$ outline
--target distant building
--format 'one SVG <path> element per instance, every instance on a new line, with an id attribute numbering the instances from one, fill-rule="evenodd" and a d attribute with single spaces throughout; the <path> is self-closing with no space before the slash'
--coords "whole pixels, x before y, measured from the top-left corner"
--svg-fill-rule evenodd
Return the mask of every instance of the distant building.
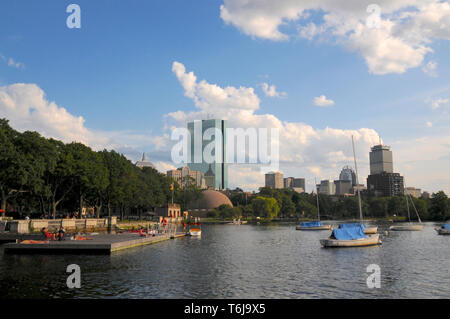
<path id="1" fill-rule="evenodd" d="M 431 197 L 429 192 L 425 191 L 424 191 L 421 196 L 423 199 L 429 199 Z"/>
<path id="2" fill-rule="evenodd" d="M 341 171 L 339 178 L 340 181 L 350 181 L 352 186 L 356 185 L 356 175 L 352 168 L 348 167 L 350 166 L 345 166 Z"/>
<path id="3" fill-rule="evenodd" d="M 404 194 L 404 184 L 403 177 L 398 173 L 392 173 L 382 172 L 384 173 L 369 175 L 367 179 L 368 190 L 369 194 L 377 196 L 387 197 L 392 196 L 399 196 Z"/>
<path id="4" fill-rule="evenodd" d="M 187 166 L 176 169 L 167 171 L 167 176 L 171 177 L 179 184 L 181 188 L 184 188 L 185 186 L 193 184 L 200 188 L 206 188 L 206 186 L 204 176 L 201 172 L 192 170 Z"/>
<path id="5" fill-rule="evenodd" d="M 209 168 L 205 174 L 204 175 L 206 188 L 209 189 L 215 189 L 216 182 L 215 177 L 215 175 L 211 167 L 211 163 L 209 166 Z"/>
<path id="6" fill-rule="evenodd" d="M 331 180 L 322 180 L 320 184 L 318 186 L 317 184 L 319 194 L 330 195 L 335 195 L 335 193 L 336 191 L 334 182 Z"/>
<path id="7" fill-rule="evenodd" d="M 203 218 L 207 217 L 207 213 L 222 205 L 228 205 L 232 207 L 234 206 L 227 196 L 221 192 L 213 190 L 206 190 L 202 192 L 202 196 L 198 199 L 194 201 L 189 204 L 190 209 L 189 210 L 189 216 Z"/>
<path id="8" fill-rule="evenodd" d="M 155 167 L 153 163 L 147 161 L 146 158 L 145 153 L 143 153 L 142 159 L 141 161 L 137 161 L 135 165 L 136 167 L 140 168 L 147 167 L 151 167 L 155 169 Z"/>
<path id="9" fill-rule="evenodd" d="M 302 178 L 286 177 L 288 178 L 284 178 L 284 188 L 288 188 L 301 193 L 305 191 L 305 180 L 306 179 Z"/>
<path id="10" fill-rule="evenodd" d="M 266 174 L 265 175 L 265 187 L 276 189 L 280 189 L 284 188 L 284 183 L 283 174 L 280 172 L 271 172 Z"/>
<path id="11" fill-rule="evenodd" d="M 413 197 L 418 198 L 420 198 L 422 195 L 421 189 L 420 189 L 413 187 L 406 187 L 405 190 L 405 194 L 410 195 Z"/>
<path id="12" fill-rule="evenodd" d="M 353 191 L 352 181 L 350 180 L 336 180 L 334 181 L 335 189 L 335 195 L 342 196 L 353 194 L 354 194 Z"/>
<path id="13" fill-rule="evenodd" d="M 172 204 L 170 203 L 166 206 L 168 207 L 159 207 L 155 209 L 156 216 L 169 217 L 182 217 L 180 205 L 178 204 Z"/>
<path id="14" fill-rule="evenodd" d="M 383 145 L 380 144 L 372 147 L 369 154 L 370 162 L 370 174 L 367 179 L 367 187 L 369 194 L 377 196 L 398 196 L 404 194 L 404 184 L 403 177 L 398 173 L 394 173 L 393 166 L 393 157 L 392 152 L 389 146 Z"/>
<path id="15" fill-rule="evenodd" d="M 383 172 L 388 173 L 393 173 L 393 156 L 391 151 L 390 146 L 382 145 L 376 145 L 371 148 L 371 152 L 369 153 L 370 165 L 370 173 L 371 175 L 383 173 Z"/>
<path id="16" fill-rule="evenodd" d="M 228 165 L 225 160 L 226 158 L 226 130 L 227 120 L 211 119 L 207 120 L 202 120 L 187 123 L 187 127 L 190 134 L 190 148 L 188 156 L 189 161 L 188 166 L 191 170 L 200 172 L 204 174 L 206 179 L 208 171 L 208 181 L 213 181 L 213 184 L 207 186 L 213 189 L 218 190 L 228 189 Z M 220 160 L 209 163 L 203 157 L 203 153 L 206 147 L 212 143 L 214 143 L 214 152 L 218 152 L 221 156 Z M 211 129 L 220 132 L 221 136 L 216 136 L 211 140 L 204 140 L 205 131 L 210 131 Z M 198 146 L 195 142 L 196 140 L 200 142 Z"/>

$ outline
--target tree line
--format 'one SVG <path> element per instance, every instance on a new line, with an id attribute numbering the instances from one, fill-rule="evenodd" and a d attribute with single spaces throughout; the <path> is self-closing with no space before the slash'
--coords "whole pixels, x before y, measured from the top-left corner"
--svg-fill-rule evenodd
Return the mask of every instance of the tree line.
<path id="1" fill-rule="evenodd" d="M 201 197 L 201 191 L 194 184 L 182 189 L 173 179 L 151 167 L 138 168 L 122 154 L 112 150 L 94 151 L 89 147 L 81 143 L 74 142 L 66 144 L 55 139 L 42 137 L 39 133 L 28 131 L 22 133 L 11 128 L 7 119 L 0 119 L 0 188 L 1 210 L 18 217 L 26 215 L 33 217 L 62 217 L 75 214 L 80 217 L 83 207 L 92 207 L 96 210 L 93 217 L 119 215 L 123 218 L 129 215 L 140 215 L 148 211 L 153 211 L 155 207 L 164 207 L 174 196 L 174 202 L 181 204 L 182 209 L 186 209 L 190 200 Z M 171 192 L 171 183 L 175 188 Z"/>
<path id="2" fill-rule="evenodd" d="M 235 192 L 231 194 L 230 199 L 234 206 L 233 208 L 224 205 L 218 208 L 209 215 L 212 217 L 232 218 L 247 217 L 259 217 L 268 219 L 281 218 L 317 218 L 317 198 L 316 194 L 298 193 L 289 189 L 282 189 L 260 188 L 259 192 L 250 196 L 242 192 Z M 363 216 L 369 218 L 391 218 L 395 216 L 403 217 L 407 216 L 406 196 L 384 197 L 373 197 L 363 193 L 361 197 Z M 432 194 L 431 198 L 409 198 L 409 204 L 411 220 L 417 220 L 414 208 L 416 208 L 421 219 L 426 220 L 442 221 L 450 218 L 450 200 L 443 191 Z M 319 195 L 319 208 L 322 219 L 359 219 L 359 206 L 357 197 L 342 197 Z"/>

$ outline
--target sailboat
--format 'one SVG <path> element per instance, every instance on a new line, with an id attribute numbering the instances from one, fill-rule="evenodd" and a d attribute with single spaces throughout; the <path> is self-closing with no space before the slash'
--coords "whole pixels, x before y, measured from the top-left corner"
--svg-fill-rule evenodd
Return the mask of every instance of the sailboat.
<path id="1" fill-rule="evenodd" d="M 332 233 L 330 237 L 325 239 L 321 239 L 320 242 L 323 247 L 356 247 L 369 246 L 381 244 L 380 235 L 378 234 L 367 236 L 364 229 L 367 229 L 363 223 L 363 220 L 360 194 L 359 187 L 357 188 L 359 207 L 360 219 L 360 223 L 346 224 L 340 224 L 338 229 L 333 229 Z M 358 186 L 358 173 L 357 166 L 353 136 L 352 137 L 352 142 L 355 166 L 356 180 Z"/>
<path id="2" fill-rule="evenodd" d="M 317 193 L 317 203 L 318 219 L 317 221 L 309 222 L 303 222 L 298 226 L 296 226 L 296 230 L 329 230 L 331 229 L 331 225 L 323 225 L 321 221 L 320 222 L 320 217 L 319 198 L 319 194 L 318 189 L 316 189 Z M 317 185 L 316 180 L 315 183 Z"/>
<path id="3" fill-rule="evenodd" d="M 406 202 L 407 206 L 408 218 L 409 224 L 407 225 L 400 225 L 392 226 L 391 225 L 390 230 L 395 231 L 420 231 L 422 230 L 424 226 L 423 226 L 419 215 L 412 199 L 410 199 L 414 209 L 418 218 L 419 222 L 420 223 L 416 224 L 411 223 L 410 214 L 410 212 L 408 200 L 408 195 L 410 196 L 412 195 L 405 193 Z"/>

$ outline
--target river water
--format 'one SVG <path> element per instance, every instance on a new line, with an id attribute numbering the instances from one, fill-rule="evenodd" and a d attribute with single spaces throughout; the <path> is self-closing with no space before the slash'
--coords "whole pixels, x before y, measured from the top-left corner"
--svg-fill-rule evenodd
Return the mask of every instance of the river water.
<path id="1" fill-rule="evenodd" d="M 318 239 L 328 237 L 329 231 L 312 232 L 296 231 L 294 225 L 203 225 L 201 238 L 187 237 L 114 253 L 110 256 L 77 255 L 5 255 L 0 247 L 0 298 L 318 298 L 450 298 L 450 236 L 440 236 L 435 232 L 433 223 L 426 223 L 423 232 L 392 232 L 384 234 L 389 225 L 380 226 L 379 232 L 383 233 L 381 246 L 354 248 L 326 249 L 321 247 Z M 67 277 L 66 268 L 68 264 L 78 264 L 81 269 L 81 289 L 68 289 L 66 283 Z M 366 281 L 370 273 L 366 271 L 369 264 L 379 265 L 381 273 L 381 288 L 368 288 Z"/>

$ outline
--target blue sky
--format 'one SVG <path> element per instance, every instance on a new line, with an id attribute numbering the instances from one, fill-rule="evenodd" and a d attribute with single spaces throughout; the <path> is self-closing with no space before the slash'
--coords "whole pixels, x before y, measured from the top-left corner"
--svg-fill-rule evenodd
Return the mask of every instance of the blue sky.
<path id="1" fill-rule="evenodd" d="M 296 30 L 310 22 L 319 25 L 323 20 L 323 11 L 311 11 L 313 15 L 303 21 L 288 18 L 290 11 L 302 9 L 287 7 L 283 12 L 283 0 L 279 6 L 279 14 L 284 23 L 275 26 L 279 31 L 289 35 L 289 39 L 280 41 L 274 33 L 266 35 L 244 23 L 260 13 L 266 18 L 270 18 L 271 12 L 263 7 L 248 14 L 240 0 L 218 1 L 205 0 L 127 1 L 76 0 L 68 1 L 32 1 L 17 0 L 0 2 L 0 86 L 7 87 L 16 83 L 36 84 L 44 93 L 46 100 L 54 102 L 75 117 L 82 116 L 87 129 L 100 132 L 126 131 L 129 135 L 140 134 L 155 137 L 165 134 L 166 114 L 180 110 L 186 113 L 198 110 L 196 103 L 186 95 L 182 84 L 172 71 L 174 61 L 182 63 L 188 72 L 193 72 L 198 79 L 223 88 L 227 86 L 253 88 L 260 101 L 254 114 L 272 114 L 281 121 L 308 124 L 316 130 L 322 130 L 327 127 L 342 130 L 374 129 L 385 143 L 394 147 L 398 142 L 399 156 L 410 156 L 408 152 L 415 139 L 448 139 L 447 144 L 439 142 L 440 165 L 450 162 L 443 151 L 450 140 L 446 99 L 450 98 L 450 44 L 446 36 L 428 36 L 430 41 L 422 43 L 433 50 L 423 55 L 422 62 L 403 71 L 380 74 L 370 68 L 366 59 L 370 53 L 364 53 L 365 46 L 354 48 L 329 31 L 312 39 L 296 35 Z M 69 29 L 66 25 L 66 6 L 76 2 L 81 8 L 81 29 Z M 266 96 L 262 89 L 262 83 L 276 86 L 277 91 L 286 93 L 285 97 L 277 98 Z M 335 102 L 331 107 L 317 107 L 312 100 L 322 95 Z M 141 151 L 157 152 L 155 145 L 137 142 L 135 154 Z M 421 185 L 419 175 L 413 180 L 418 187 L 432 188 L 435 183 L 432 179 Z M 430 62 L 436 65 L 434 77 L 429 75 L 422 69 Z M 10 121 L 21 129 L 33 129 L 33 125 L 18 121 Z M 448 189 L 449 176 L 444 176 L 438 184 L 442 188 Z M 223 18 L 221 5 L 229 9 L 231 18 Z M 288 174 L 305 174 L 309 171 L 296 171 L 287 167 Z M 431 107 L 432 102 L 439 99 L 443 101 L 436 109 Z M 424 158 L 419 170 L 432 159 Z M 19 65 L 8 63 L 10 58 Z M 332 174 L 322 173 L 323 178 Z M 41 123 L 34 129 L 39 130 Z"/>

